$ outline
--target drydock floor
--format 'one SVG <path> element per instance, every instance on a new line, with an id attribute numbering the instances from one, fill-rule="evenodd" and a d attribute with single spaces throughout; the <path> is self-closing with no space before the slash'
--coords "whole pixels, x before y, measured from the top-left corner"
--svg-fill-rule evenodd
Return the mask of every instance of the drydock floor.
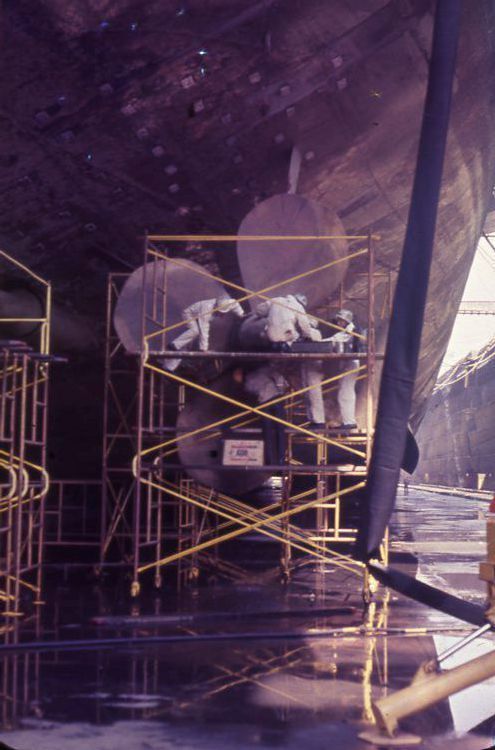
<path id="1" fill-rule="evenodd" d="M 358 630 L 364 619 L 354 575 L 340 572 L 318 574 L 304 567 L 287 587 L 276 584 L 222 585 L 191 592 L 180 603 L 181 611 L 203 614 L 227 613 L 231 615 L 169 623 L 160 629 L 143 624 L 138 635 L 180 635 L 188 642 L 155 644 L 142 648 L 113 647 L 94 651 L 10 655 L 6 673 L 18 674 L 14 684 L 4 683 L 3 721 L 17 724 L 16 729 L 0 732 L 2 741 L 19 750 L 219 750 L 284 747 L 288 750 L 364 750 L 367 746 L 357 736 L 369 725 L 371 700 L 406 686 L 420 663 L 470 631 L 457 621 L 382 590 L 369 617 L 389 634 L 370 635 Z M 393 523 L 393 553 L 398 564 L 415 570 L 421 579 L 474 601 L 484 601 L 484 586 L 478 581 L 478 563 L 485 555 L 485 525 L 480 513 L 487 505 L 477 500 L 412 491 L 400 497 Z M 401 723 L 401 729 L 423 736 L 422 749 L 480 750 L 493 745 L 495 732 L 495 680 L 471 689 Z M 46 638 L 121 637 L 129 633 L 123 626 L 118 630 L 97 630 L 90 623 L 93 614 L 130 614 L 129 605 L 118 604 L 118 592 L 108 593 L 90 586 L 75 593 L 61 586 L 53 593 Z M 190 641 L 194 634 L 233 634 L 234 639 Z M 161 599 L 160 611 L 171 616 L 177 613 L 178 602 Z M 466 659 L 495 644 L 488 639 L 465 652 Z M 148 603 L 140 614 L 152 614 L 158 603 Z M 321 609 L 336 607 L 334 616 L 322 616 Z M 282 617 L 269 614 L 282 608 L 290 613 Z"/>

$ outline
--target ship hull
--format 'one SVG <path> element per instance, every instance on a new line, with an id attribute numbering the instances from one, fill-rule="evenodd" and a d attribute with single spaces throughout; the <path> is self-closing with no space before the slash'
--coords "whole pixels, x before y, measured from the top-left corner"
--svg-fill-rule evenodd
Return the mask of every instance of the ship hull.
<path id="1" fill-rule="evenodd" d="M 81 357 L 95 362 L 95 337 L 102 352 L 104 283 L 108 271 L 134 269 L 142 263 L 142 229 L 171 233 L 235 233 L 255 204 L 290 187 L 338 217 L 348 235 L 375 231 L 377 270 L 384 275 L 376 294 L 377 346 L 385 345 L 390 306 L 390 288 L 395 282 L 406 225 L 427 80 L 434 0 L 360 0 L 356 2 L 236 2 L 192 0 L 179 14 L 177 2 L 148 2 L 135 34 L 129 31 L 128 22 L 135 5 L 131 0 L 105 5 L 108 27 L 102 29 L 95 20 L 103 13 L 101 0 L 67 4 L 64 0 L 44 0 L 34 14 L 29 3 L 21 0 L 4 11 L 3 68 L 12 72 L 0 82 L 2 98 L 12 109 L 3 123 L 3 143 L 18 158 L 14 175 L 7 159 L 0 166 L 5 218 L 0 231 L 3 244 L 54 283 L 56 319 L 80 320 L 64 350 L 79 350 L 76 370 L 65 369 L 62 379 L 76 378 L 81 396 L 75 405 L 70 389 L 58 388 L 55 416 L 72 413 L 74 455 L 90 456 L 95 441 L 81 441 L 88 419 L 88 399 L 97 419 L 97 405 Z M 493 89 L 495 10 L 489 0 L 464 5 L 450 130 L 414 406 L 417 422 L 435 382 L 490 200 L 495 168 L 494 94 Z M 241 280 L 235 255 L 224 248 L 194 247 L 183 254 L 231 280 Z M 356 262 L 348 268 L 345 282 L 348 298 L 365 298 L 361 265 Z M 294 148 L 302 156 L 297 176 L 289 173 Z M 59 90 L 65 101 L 50 106 Z"/>
<path id="2" fill-rule="evenodd" d="M 492 341 L 475 360 L 464 360 L 444 376 L 438 389 L 431 398 L 426 415 L 418 431 L 417 437 L 421 454 L 420 462 L 414 476 L 415 481 L 436 485 L 488 490 L 495 490 L 495 431 L 494 427 L 495 409 L 495 345 Z M 484 361 L 484 365 L 474 366 Z"/>

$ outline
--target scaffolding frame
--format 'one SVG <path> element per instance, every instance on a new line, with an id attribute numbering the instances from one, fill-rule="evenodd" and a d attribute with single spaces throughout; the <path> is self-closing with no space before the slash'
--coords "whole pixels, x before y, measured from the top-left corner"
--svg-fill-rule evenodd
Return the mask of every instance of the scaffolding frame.
<path id="1" fill-rule="evenodd" d="M 365 354 L 308 353 L 280 353 L 180 352 L 180 358 L 214 357 L 219 359 L 294 360 L 302 362 L 309 360 L 355 360 L 358 364 L 322 381 L 321 386 L 335 386 L 344 375 L 352 373 L 366 378 L 366 427 L 362 436 L 346 437 L 317 433 L 290 419 L 281 419 L 265 411 L 275 403 L 287 403 L 319 386 L 307 386 L 291 392 L 258 407 L 228 397 L 189 379 L 173 374 L 155 363 L 157 357 L 177 356 L 177 352 L 166 351 L 165 342 L 166 333 L 185 325 L 185 321 L 167 326 L 165 304 L 159 305 L 159 295 L 166 295 L 166 284 L 157 280 L 160 272 L 165 276 L 164 265 L 157 266 L 157 261 L 181 266 L 185 264 L 159 248 L 161 243 L 188 242 L 238 242 L 240 237 L 229 235 L 203 236 L 152 235 L 145 238 L 142 308 L 142 341 L 140 361 L 138 424 L 138 447 L 133 468 L 137 483 L 135 516 L 139 519 L 143 494 L 145 507 L 150 507 L 145 493 L 153 492 L 174 497 L 180 503 L 188 503 L 203 511 L 223 520 L 213 534 L 206 532 L 187 548 L 145 564 L 141 564 L 138 546 L 134 550 L 133 590 L 139 592 L 139 575 L 153 568 L 156 577 L 160 568 L 164 565 L 191 557 L 209 548 L 216 548 L 222 542 L 255 530 L 282 541 L 287 570 L 292 551 L 297 549 L 313 556 L 321 562 L 335 561 L 352 569 L 360 566 L 348 557 L 329 549 L 329 543 L 350 542 L 355 538 L 355 529 L 342 529 L 340 522 L 340 506 L 344 497 L 363 487 L 364 467 L 328 469 L 328 447 L 337 447 L 367 463 L 370 455 L 373 424 L 373 395 L 376 358 L 374 328 L 374 255 L 372 243 L 376 236 L 364 235 L 317 237 L 325 240 L 342 239 L 367 243 L 365 248 L 350 252 L 343 258 L 331 261 L 257 291 L 251 290 L 201 269 L 193 271 L 220 283 L 230 291 L 238 293 L 237 302 L 243 302 L 255 298 L 269 301 L 271 292 L 291 282 L 362 255 L 367 255 L 367 314 L 368 334 Z M 240 412 L 221 421 L 222 426 L 239 418 L 258 416 L 280 423 L 288 430 L 292 446 L 299 440 L 312 442 L 317 448 L 316 466 L 295 467 L 289 446 L 287 490 L 282 509 L 270 507 L 255 510 L 235 499 L 218 492 L 206 502 L 201 496 L 201 490 L 186 494 L 178 490 L 153 467 L 146 463 L 180 441 L 220 427 L 218 421 L 147 448 L 143 440 L 146 421 L 146 394 L 154 391 L 157 382 L 163 383 L 164 378 L 184 388 L 195 389 L 239 408 Z M 291 487 L 294 473 L 306 472 L 315 476 L 315 490 L 302 498 L 292 495 Z M 317 510 L 316 533 L 311 534 L 290 524 L 292 517 L 311 507 Z M 306 241 L 317 238 L 305 236 L 260 236 L 240 238 L 252 241 Z M 152 276 L 151 316 L 146 298 L 146 275 L 148 271 Z M 319 324 L 335 330 L 343 330 L 328 320 L 312 314 Z M 152 349 L 152 339 L 160 341 L 159 353 Z M 348 483 L 353 476 L 352 483 L 344 489 L 341 485 L 344 475 Z M 333 526 L 329 522 L 329 511 L 334 513 Z M 335 483 L 334 492 L 329 489 L 329 479 Z M 340 307 L 344 296 L 342 287 L 340 293 Z M 360 333 L 352 332 L 355 337 L 364 338 Z M 149 432 L 153 431 L 154 424 L 148 424 Z M 158 320 L 156 311 L 160 311 L 162 317 Z"/>
<path id="2" fill-rule="evenodd" d="M 41 602 L 45 498 L 49 488 L 49 477 L 46 467 L 49 370 L 50 360 L 51 284 L 1 249 L 0 261 L 22 273 L 37 288 L 42 305 L 42 314 L 37 317 L 0 317 L 0 326 L 33 325 L 35 329 L 28 334 L 33 342 L 31 346 L 22 341 L 6 339 L 0 342 L 0 469 L 4 478 L 0 485 L 0 608 L 2 619 L 1 631 L 7 642 L 18 640 L 20 622 L 29 613 L 37 622 Z"/>
<path id="3" fill-rule="evenodd" d="M 365 566 L 333 547 L 352 543 L 356 531 L 341 524 L 342 503 L 363 486 L 372 445 L 374 411 L 373 404 L 377 355 L 375 340 L 375 283 L 379 277 L 389 283 L 382 307 L 388 309 L 392 283 L 390 273 L 375 269 L 373 242 L 379 238 L 370 232 L 359 235 L 241 237 L 255 241 L 295 241 L 344 239 L 361 245 L 344 256 L 259 290 L 254 291 L 200 268 L 194 270 L 178 257 L 170 257 L 167 247 L 172 243 L 207 242 L 238 242 L 237 235 L 146 235 L 144 239 L 140 335 L 137 357 L 125 353 L 112 324 L 113 311 L 127 274 L 110 274 L 107 299 L 107 342 L 105 375 L 102 522 L 100 545 L 100 571 L 112 557 L 132 570 L 131 595 L 139 595 L 142 576 L 151 570 L 155 587 L 161 586 L 163 566 L 176 564 L 178 587 L 197 579 L 200 569 L 212 568 L 234 581 L 249 578 L 244 568 L 219 557 L 219 545 L 254 530 L 280 543 L 282 570 L 289 576 L 294 553 L 308 555 L 324 569 L 328 563 L 340 565 L 361 577 Z M 242 302 L 255 298 L 269 301 L 271 293 L 293 281 L 356 258 L 366 259 L 364 278 L 365 296 L 359 300 L 366 308 L 367 338 L 355 331 L 351 335 L 366 341 L 365 352 L 351 354 L 330 352 L 290 353 L 171 351 L 166 348 L 166 334 L 187 325 L 185 321 L 168 325 L 166 309 L 166 264 L 186 267 L 188 271 L 219 282 Z M 301 387 L 258 407 L 231 398 L 195 381 L 170 372 L 156 361 L 179 356 L 186 361 L 232 360 L 303 362 L 333 360 L 340 364 L 340 373 L 322 380 L 324 391 L 337 390 L 341 377 L 352 372 L 366 383 L 365 428 L 359 434 L 343 435 L 331 429 L 316 433 L 304 422 L 296 424 L 294 407 L 314 386 Z M 179 461 L 171 465 L 161 461 L 177 453 L 179 440 L 207 438 L 232 422 L 244 425 L 262 417 L 282 424 L 289 435 L 288 465 L 262 467 L 286 472 L 283 499 L 258 509 L 238 499 L 212 489 L 187 476 Z M 186 434 L 177 435 L 167 410 L 173 404 L 179 414 L 190 388 L 236 407 L 239 411 Z M 317 454 L 313 465 L 299 465 L 291 454 L 298 441 L 313 444 Z M 296 475 L 309 474 L 315 478 L 314 489 L 293 495 L 292 488 Z M 328 466 L 328 450 L 336 446 L 350 457 L 348 466 Z M 293 519 L 308 509 L 315 513 L 314 529 L 299 528 Z M 347 296 L 342 283 L 329 311 L 357 299 Z M 279 419 L 265 410 L 279 402 L 286 408 L 286 419 Z M 117 462 L 112 451 L 120 438 L 126 445 L 126 457 Z M 311 317 L 333 333 L 341 327 L 312 313 Z M 119 373 L 128 380 L 123 395 L 117 392 L 114 380 Z M 357 360 L 357 367 L 345 368 L 346 360 Z M 136 400 L 128 400 L 129 388 L 134 389 Z M 369 588 L 369 578 L 364 574 L 365 588 Z M 121 372 L 116 365 L 126 362 Z"/>
<path id="4" fill-rule="evenodd" d="M 130 558 L 129 547 L 132 543 L 133 529 L 128 510 L 132 504 L 135 491 L 135 480 L 129 468 L 131 461 L 136 449 L 136 408 L 138 372 L 135 359 L 126 355 L 124 348 L 113 327 L 113 315 L 116 303 L 125 282 L 129 278 L 129 273 L 111 273 L 108 279 L 106 305 L 106 334 L 104 384 L 103 441 L 102 456 L 102 487 L 99 561 L 98 572 L 113 558 L 124 563 Z"/>

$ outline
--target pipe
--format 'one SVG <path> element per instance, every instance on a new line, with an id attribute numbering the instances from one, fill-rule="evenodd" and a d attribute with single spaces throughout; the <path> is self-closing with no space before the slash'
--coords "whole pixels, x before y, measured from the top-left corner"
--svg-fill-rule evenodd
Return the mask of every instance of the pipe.
<path id="1" fill-rule="evenodd" d="M 182 613 L 170 615 L 136 616 L 110 616 L 96 617 L 91 620 L 91 624 L 113 628 L 130 627 L 148 627 L 195 622 L 209 620 L 226 619 L 230 620 L 235 619 L 302 617 L 325 617 L 351 615 L 357 611 L 355 607 L 333 607 L 335 608 L 313 609 L 275 610 L 248 612 L 244 611 L 234 612 L 190 613 Z"/>
<path id="2" fill-rule="evenodd" d="M 187 644 L 236 641 L 285 641 L 303 640 L 307 641 L 341 637 L 385 637 L 389 635 L 399 636 L 417 636 L 439 631 L 435 629 L 417 628 L 396 628 L 368 630 L 362 626 L 350 626 L 316 631 L 272 631 L 225 633 L 206 633 L 194 635 L 176 635 L 86 639 L 47 641 L 38 641 L 4 644 L 0 646 L 0 658 L 4 655 L 15 652 L 27 652 L 78 651 L 95 650 L 107 648 L 126 647 L 132 648 L 170 644 Z"/>
<path id="3" fill-rule="evenodd" d="M 399 720 L 422 711 L 464 689 L 495 676 L 495 651 L 476 658 L 465 664 L 439 674 L 428 673 L 422 666 L 409 686 L 375 702 L 373 708 L 376 720 L 381 730 L 392 736 L 397 728 Z"/>

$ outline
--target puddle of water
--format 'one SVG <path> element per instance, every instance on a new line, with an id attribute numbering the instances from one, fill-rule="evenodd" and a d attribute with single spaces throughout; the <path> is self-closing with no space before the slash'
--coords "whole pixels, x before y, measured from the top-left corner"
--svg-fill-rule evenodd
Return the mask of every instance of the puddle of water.
<path id="1" fill-rule="evenodd" d="M 189 594 L 181 600 L 173 597 L 143 603 L 142 614 L 189 612 L 232 612 L 231 621 L 171 623 L 158 630 L 149 625 L 140 629 L 141 634 L 165 633 L 271 631 L 275 634 L 296 629 L 307 636 L 295 641 L 268 638 L 258 641 L 174 644 L 141 648 L 12 656 L 2 661 L 4 694 L 4 725 L 22 721 L 22 728 L 2 735 L 6 742 L 21 750 L 159 750 L 171 748 L 216 749 L 282 747 L 292 750 L 366 749 L 356 736 L 372 721 L 372 701 L 408 684 L 422 661 L 435 657 L 435 641 L 432 635 L 409 637 L 398 635 L 372 636 L 351 632 L 315 641 L 308 636 L 319 629 L 355 626 L 357 617 L 325 618 L 311 613 L 311 609 L 345 603 L 360 608 L 357 579 L 327 575 L 322 595 L 314 573 L 305 569 L 290 586 L 219 586 Z M 106 598 L 102 591 L 79 592 L 77 597 L 65 590 L 52 600 L 47 637 L 70 637 L 126 635 L 129 630 L 113 631 L 91 628 L 87 622 L 94 613 L 130 614 L 123 597 Z M 425 750 L 444 747 L 446 740 L 452 749 L 477 750 L 488 746 L 485 735 L 456 738 L 451 713 L 452 704 L 447 701 L 403 723 L 403 729 L 423 734 Z M 392 594 L 388 607 L 379 599 L 373 613 L 375 625 L 385 628 L 431 627 L 436 628 L 461 628 L 459 622 Z M 401 532 L 414 540 L 425 528 L 432 539 L 437 532 L 444 541 L 449 529 L 436 523 L 444 508 L 437 496 L 433 510 L 425 497 L 409 516 L 409 527 L 401 526 Z M 468 559 L 451 564 L 439 553 L 440 567 L 432 557 L 420 557 L 420 574 L 455 589 L 455 579 L 474 574 L 475 562 Z M 295 617 L 250 619 L 242 614 L 286 608 L 307 608 L 306 614 Z M 418 498 L 408 497 L 405 504 L 417 504 Z M 455 511 L 461 519 L 464 513 L 462 506 Z"/>

